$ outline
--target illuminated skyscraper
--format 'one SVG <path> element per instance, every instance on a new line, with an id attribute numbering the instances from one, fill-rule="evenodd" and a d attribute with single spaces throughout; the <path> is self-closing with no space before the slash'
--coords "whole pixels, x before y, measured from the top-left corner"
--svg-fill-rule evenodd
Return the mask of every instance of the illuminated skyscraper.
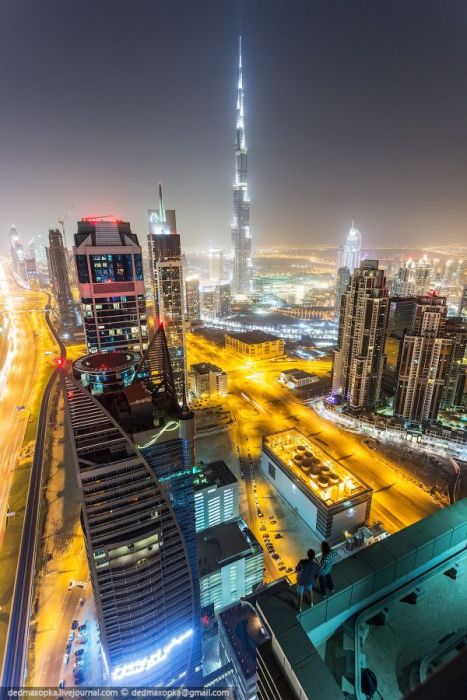
<path id="1" fill-rule="evenodd" d="M 18 278 L 20 278 L 23 282 L 27 282 L 28 278 L 26 266 L 26 260 L 23 245 L 18 235 L 16 227 L 12 226 L 9 231 L 9 235 L 11 256 L 14 271 Z"/>
<path id="2" fill-rule="evenodd" d="M 63 244 L 62 233 L 57 229 L 49 230 L 49 246 L 47 250 L 47 258 L 49 266 L 49 271 L 50 281 L 57 301 L 60 323 L 63 328 L 71 329 L 76 325 L 75 306 L 71 290 L 68 272 L 67 252 Z"/>
<path id="3" fill-rule="evenodd" d="M 242 62 L 242 40 L 240 36 L 239 41 L 239 72 L 237 90 L 236 117 L 235 175 L 233 206 L 233 217 L 231 231 L 231 236 L 234 256 L 233 263 L 233 275 L 232 286 L 234 294 L 249 294 L 252 287 L 252 279 L 251 242 L 249 220 L 249 203 L 247 177 L 247 150 L 245 136 L 244 101 Z"/>
<path id="4" fill-rule="evenodd" d="M 63 375 L 61 379 L 74 464 L 81 502 L 81 518 L 105 664 L 107 665 L 112 685 L 177 686 L 193 683 L 193 671 L 200 662 L 198 626 L 199 595 L 195 589 L 198 585 L 196 562 L 194 570 L 183 531 L 174 510 L 183 507 L 177 497 L 187 495 L 178 486 L 171 505 L 173 487 L 160 485 L 157 471 L 166 470 L 170 482 L 172 469 L 191 474 L 193 435 L 186 435 L 183 415 L 178 422 L 159 415 L 162 425 L 151 427 L 143 437 L 150 443 L 161 469 L 148 463 L 134 443 L 100 402 L 69 376 Z M 141 384 L 127 389 L 135 389 L 137 396 L 128 395 L 128 406 L 135 399 L 139 411 L 144 390 Z M 194 541 L 194 505 L 191 509 Z M 191 479 L 191 498 L 193 502 L 193 484 Z M 187 415 L 188 424 L 193 416 Z"/>
<path id="5" fill-rule="evenodd" d="M 28 245 L 31 257 L 35 258 L 36 264 L 38 269 L 42 269 L 46 268 L 48 263 L 47 259 L 46 250 L 46 245 L 42 234 L 37 234 L 29 241 Z"/>
<path id="6" fill-rule="evenodd" d="M 184 398 L 186 375 L 185 329 L 183 267 L 181 255 L 180 235 L 177 233 L 175 211 L 165 209 L 162 197 L 162 189 L 159 184 L 159 210 L 149 210 L 149 229 L 148 240 L 151 272 L 153 287 L 156 322 L 156 326 L 163 324 L 167 341 L 175 382 L 178 400 L 181 405 Z"/>
<path id="7" fill-rule="evenodd" d="M 336 401 L 344 401 L 354 408 L 370 408 L 379 400 L 385 359 L 384 352 L 389 302 L 384 271 L 378 268 L 378 260 L 364 260 L 351 276 L 347 291 L 342 297 L 340 313 L 338 343 L 334 355 L 332 382 L 332 394 Z"/>
<path id="8" fill-rule="evenodd" d="M 346 267 L 341 267 L 337 270 L 336 287 L 335 312 L 335 316 L 339 317 L 341 304 L 342 295 L 346 293 L 347 289 L 350 279 L 350 270 Z"/>
<path id="9" fill-rule="evenodd" d="M 446 299 L 432 294 L 417 298 L 413 327 L 404 337 L 400 350 L 398 362 L 398 379 L 394 410 L 394 414 L 412 421 L 421 422 L 425 420 L 436 420 L 444 391 L 448 402 L 448 394 L 456 393 L 454 387 L 446 393 L 445 388 L 453 346 L 454 338 L 446 336 L 445 330 L 447 310 Z"/>
<path id="10" fill-rule="evenodd" d="M 186 278 L 185 284 L 186 304 L 186 317 L 189 322 L 192 323 L 200 319 L 200 284 L 198 275 L 191 275 Z"/>
<path id="11" fill-rule="evenodd" d="M 107 217 L 83 218 L 78 224 L 78 231 L 74 237 L 74 251 L 87 347 L 89 353 L 128 350 L 143 353 L 148 346 L 148 336 L 142 260 L 142 253 L 136 234 L 132 233 L 129 223 Z"/>
<path id="12" fill-rule="evenodd" d="M 210 281 L 214 283 L 224 278 L 224 274 L 223 251 L 220 249 L 210 249 L 209 254 L 209 269 Z"/>
<path id="13" fill-rule="evenodd" d="M 463 288 L 462 293 L 459 304 L 459 315 L 463 320 L 467 321 L 467 285 L 464 285 Z"/>
<path id="14" fill-rule="evenodd" d="M 360 266 L 361 254 L 361 234 L 359 230 L 354 227 L 354 223 L 352 220 L 352 224 L 343 247 L 338 250 L 338 259 L 337 264 L 338 268 L 347 267 L 351 274 Z"/>

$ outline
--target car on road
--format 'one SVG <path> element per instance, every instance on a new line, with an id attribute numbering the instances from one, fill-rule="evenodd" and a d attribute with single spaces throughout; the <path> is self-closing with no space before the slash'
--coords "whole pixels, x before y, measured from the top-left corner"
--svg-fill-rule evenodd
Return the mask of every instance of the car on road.
<path id="1" fill-rule="evenodd" d="M 286 567 L 284 565 L 280 565 L 282 566 L 279 566 L 279 571 L 286 571 Z"/>
<path id="2" fill-rule="evenodd" d="M 83 624 L 78 627 L 78 631 L 81 632 L 87 629 L 87 624 L 86 620 Z"/>
<path id="3" fill-rule="evenodd" d="M 78 673 L 74 673 L 73 676 L 75 685 L 77 685 L 81 684 L 84 680 L 84 674 L 81 669 L 74 669 L 79 672 Z"/>
<path id="4" fill-rule="evenodd" d="M 69 662 L 70 656 L 67 652 L 66 654 L 65 652 L 63 660 L 63 665 L 67 665 Z"/>
<path id="5" fill-rule="evenodd" d="M 264 532 L 266 531 L 266 527 L 265 525 L 261 525 L 260 530 L 260 531 Z"/>
<path id="6" fill-rule="evenodd" d="M 85 653 L 84 649 L 79 649 L 74 652 L 75 653 L 75 657 L 79 658 L 80 657 Z"/>
<path id="7" fill-rule="evenodd" d="M 71 630 L 76 630 L 78 627 L 78 623 L 79 625 L 78 619 L 74 619 L 72 622 Z"/>
<path id="8" fill-rule="evenodd" d="M 82 659 L 76 659 L 75 661 L 74 668 L 77 669 L 82 667 L 83 665 L 84 667 L 84 660 Z"/>
<path id="9" fill-rule="evenodd" d="M 68 641 L 67 645 L 66 646 L 66 653 L 69 653 L 71 651 L 72 645 L 72 641 Z"/>
<path id="10" fill-rule="evenodd" d="M 280 533 L 277 533 L 274 538 L 277 539 L 282 539 L 283 537 L 284 536 Z"/>
<path id="11" fill-rule="evenodd" d="M 269 518 L 270 520 L 274 520 L 275 518 L 275 516 L 274 515 L 270 515 Z"/>
<path id="12" fill-rule="evenodd" d="M 287 573 L 292 573 L 293 571 L 292 567 L 288 567 L 287 569 Z"/>
<path id="13" fill-rule="evenodd" d="M 86 581 L 78 581 L 77 583 L 76 581 L 76 586 L 80 588 L 84 588 L 86 585 Z"/>
<path id="14" fill-rule="evenodd" d="M 276 520 L 270 520 L 270 525 L 274 525 L 278 523 L 277 522 Z"/>
<path id="15" fill-rule="evenodd" d="M 86 644 L 88 640 L 88 638 L 82 635 L 77 638 L 77 643 L 80 644 Z"/>
<path id="16" fill-rule="evenodd" d="M 80 598 L 79 605 L 81 607 L 83 606 L 85 602 L 85 598 Z"/>
<path id="17" fill-rule="evenodd" d="M 71 580 L 69 583 L 68 587 L 68 591 L 72 590 L 73 589 L 75 585 L 75 581 Z"/>
<path id="18" fill-rule="evenodd" d="M 73 630 L 72 632 L 70 632 L 68 639 L 71 643 L 74 640 L 75 634 Z"/>
<path id="19" fill-rule="evenodd" d="M 65 686 L 65 680 L 63 679 L 61 680 L 60 681 L 58 687 L 59 689 L 63 689 Z"/>
<path id="20" fill-rule="evenodd" d="M 279 554 L 275 553 L 274 552 L 271 556 L 273 559 L 278 560 L 279 558 Z"/>

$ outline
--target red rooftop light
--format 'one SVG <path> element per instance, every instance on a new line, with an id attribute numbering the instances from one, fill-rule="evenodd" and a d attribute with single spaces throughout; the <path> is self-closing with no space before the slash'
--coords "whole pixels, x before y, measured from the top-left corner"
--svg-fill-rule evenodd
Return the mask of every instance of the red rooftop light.
<path id="1" fill-rule="evenodd" d="M 99 216 L 95 215 L 93 216 L 83 217 L 81 221 L 93 223 L 100 222 L 105 221 L 103 222 L 119 223 L 121 220 L 113 215 L 107 215 Z"/>

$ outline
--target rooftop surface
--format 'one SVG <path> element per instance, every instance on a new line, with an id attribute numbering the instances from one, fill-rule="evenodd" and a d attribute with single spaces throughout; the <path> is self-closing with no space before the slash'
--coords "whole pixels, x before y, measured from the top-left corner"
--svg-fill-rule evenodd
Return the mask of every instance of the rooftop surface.
<path id="1" fill-rule="evenodd" d="M 430 645 L 425 637 L 430 634 L 436 648 L 448 626 L 461 628 L 466 625 L 465 594 L 465 573 L 453 580 L 442 574 L 457 561 L 465 560 L 467 540 L 467 498 L 453 505 L 435 512 L 428 517 L 336 563 L 333 568 L 335 592 L 299 614 L 283 595 L 259 602 L 257 606 L 285 656 L 282 666 L 291 666 L 303 692 L 302 697 L 318 700 L 342 696 L 336 682 L 332 683 L 329 677 L 329 670 L 317 651 L 315 644 L 319 645 L 349 618 L 358 614 L 360 619 L 377 607 L 387 607 L 387 601 L 391 596 L 397 601 L 405 594 L 401 591 L 419 589 L 421 598 L 416 606 L 405 603 L 390 607 L 388 625 L 371 633 L 362 650 L 367 657 L 360 660 L 374 669 L 378 668 L 387 694 L 382 690 L 383 698 L 401 698 L 405 692 L 398 685 L 393 676 L 412 660 L 403 653 L 414 639 L 414 646 L 425 652 Z M 450 604 L 455 608 L 445 621 L 437 619 Z M 318 679 L 325 681 L 327 688 L 319 688 Z M 417 625 L 425 626 L 425 635 L 418 629 Z M 373 666 L 369 662 L 370 654 Z"/>
<path id="2" fill-rule="evenodd" d="M 112 351 L 110 352 L 89 354 L 75 361 L 74 366 L 81 371 L 104 371 L 133 365 L 138 363 L 141 358 L 138 353 Z"/>
<path id="3" fill-rule="evenodd" d="M 257 344 L 282 340 L 278 336 L 259 330 L 251 330 L 253 331 L 235 332 L 231 332 L 225 333 L 225 335 L 245 343 L 248 344 Z"/>
<path id="4" fill-rule="evenodd" d="M 319 380 L 319 378 L 315 374 L 299 369 L 287 369 L 289 370 L 284 370 L 280 373 L 292 377 L 296 379 L 305 379 L 307 378 Z"/>
<path id="5" fill-rule="evenodd" d="M 215 485 L 218 488 L 238 482 L 235 476 L 223 460 L 219 460 L 211 463 L 197 466 L 194 475 L 194 488 L 195 492 Z"/>
<path id="6" fill-rule="evenodd" d="M 196 363 L 191 365 L 191 369 L 198 374 L 208 374 L 212 372 L 219 373 L 223 371 L 220 367 L 208 362 L 202 362 Z"/>
<path id="7" fill-rule="evenodd" d="M 279 595 L 281 591 L 289 589 L 287 583 L 284 579 L 280 579 L 245 598 L 244 602 L 240 602 L 220 612 L 218 616 L 231 645 L 235 652 L 237 661 L 247 679 L 255 675 L 256 671 L 256 646 L 269 638 L 256 612 L 253 608 L 257 600 L 266 598 L 273 595 Z"/>
<path id="8" fill-rule="evenodd" d="M 353 498 L 371 490 L 371 488 L 333 458 L 314 442 L 296 429 L 292 428 L 263 437 L 263 444 L 281 463 L 285 468 L 305 486 L 307 491 L 328 507 L 336 505 L 343 501 Z"/>
<path id="9" fill-rule="evenodd" d="M 454 656 L 460 648 L 465 646 L 467 637 L 466 582 L 465 572 L 453 580 L 441 572 L 423 583 L 423 598 L 414 606 L 398 600 L 391 605 L 388 623 L 384 625 L 371 625 L 362 650 L 366 657 L 365 663 L 377 674 L 378 686 L 384 698 L 388 700 L 395 699 L 409 692 L 413 687 L 413 680 L 419 677 L 420 663 L 425 657 L 432 671 Z M 454 637 L 463 628 L 463 642 Z M 449 644 L 450 638 L 454 644 Z"/>
<path id="10" fill-rule="evenodd" d="M 260 545 L 240 517 L 233 521 L 216 525 L 197 534 L 197 546 L 200 577 L 204 577 L 226 565 L 250 554 L 255 554 L 261 550 Z"/>

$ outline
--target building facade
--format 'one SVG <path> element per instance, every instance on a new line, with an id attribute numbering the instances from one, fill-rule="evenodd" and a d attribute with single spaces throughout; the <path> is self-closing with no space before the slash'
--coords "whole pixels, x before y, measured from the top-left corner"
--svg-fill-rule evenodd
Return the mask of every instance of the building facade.
<path id="1" fill-rule="evenodd" d="M 350 278 L 350 272 L 349 268 L 345 267 L 339 267 L 337 271 L 336 284 L 335 314 L 339 318 L 342 296 L 346 293 Z"/>
<path id="2" fill-rule="evenodd" d="M 332 383 L 332 396 L 335 401 L 342 401 L 357 409 L 372 407 L 380 398 L 382 378 L 385 360 L 384 352 L 388 312 L 388 294 L 384 272 L 378 268 L 378 260 L 365 260 L 351 276 L 347 292 L 343 295 L 340 313 L 338 342 L 334 355 Z"/>
<path id="3" fill-rule="evenodd" d="M 213 607 L 216 613 L 221 609 L 237 601 L 242 597 L 251 593 L 257 585 L 262 582 L 263 574 L 263 550 L 252 533 L 240 517 L 227 523 L 223 523 L 198 533 L 197 538 L 197 545 L 199 564 L 201 600 L 201 609 L 207 609 Z"/>
<path id="4" fill-rule="evenodd" d="M 211 363 L 203 362 L 191 365 L 192 386 L 192 390 L 197 398 L 214 398 L 220 396 L 225 396 L 227 393 L 227 374 L 219 367 Z"/>
<path id="5" fill-rule="evenodd" d="M 58 311 L 61 326 L 65 329 L 73 329 L 76 325 L 75 305 L 72 294 L 68 272 L 68 265 L 67 252 L 63 244 L 62 233 L 57 229 L 49 230 L 49 246 L 47 250 L 47 257 L 49 268 L 49 275 L 51 284 L 57 301 Z"/>
<path id="6" fill-rule="evenodd" d="M 198 275 L 191 275 L 186 278 L 185 283 L 186 318 L 189 323 L 193 324 L 201 318 L 200 296 L 200 283 Z"/>
<path id="7" fill-rule="evenodd" d="M 283 578 L 268 585 L 262 587 L 256 592 L 220 612 L 218 616 L 219 642 L 219 648 L 221 661 L 226 668 L 230 663 L 233 667 L 233 672 L 231 676 L 238 700 L 255 700 L 257 696 L 256 690 L 257 678 L 257 648 L 270 638 L 256 610 L 256 603 L 260 600 L 275 595 L 279 595 L 284 592 L 288 593 L 288 585 Z"/>
<path id="8" fill-rule="evenodd" d="M 26 283 L 28 282 L 25 254 L 23 245 L 18 235 L 16 227 L 12 226 L 9 231 L 10 250 L 14 273 L 22 281 Z"/>
<path id="9" fill-rule="evenodd" d="M 81 357 L 73 363 L 73 376 L 81 382 L 82 386 L 88 389 L 92 394 L 97 395 L 105 393 L 114 393 L 122 390 L 133 382 L 136 375 L 138 366 L 142 360 L 139 353 L 113 351 L 106 353 L 94 353 Z"/>
<path id="10" fill-rule="evenodd" d="M 236 120 L 235 165 L 235 179 L 233 195 L 233 217 L 231 229 L 231 236 L 233 251 L 233 268 L 232 289 L 234 294 L 248 295 L 252 289 L 252 273 L 251 240 L 249 214 L 250 203 L 248 193 L 247 170 L 247 162 L 248 158 L 245 135 L 244 97 L 243 78 L 242 53 L 242 38 L 239 37 L 239 71 L 237 87 Z"/>
<path id="11" fill-rule="evenodd" d="M 447 318 L 445 326 L 445 336 L 451 340 L 451 349 L 443 392 L 440 407 L 445 410 L 464 411 L 467 407 L 467 320 L 460 317 L 454 318 Z"/>
<path id="12" fill-rule="evenodd" d="M 94 397 L 69 376 L 62 375 L 61 380 L 76 476 L 81 500 L 81 517 L 100 633 L 100 640 L 112 685 L 181 686 L 191 678 L 195 661 L 193 657 L 198 620 L 192 569 L 182 533 L 166 493 L 150 467 L 127 434 Z"/>
<path id="13" fill-rule="evenodd" d="M 229 521 L 239 516 L 239 506 L 238 483 L 234 475 L 223 460 L 195 466 L 194 484 L 195 500 L 196 532 L 201 531 Z"/>
<path id="14" fill-rule="evenodd" d="M 167 341 L 179 404 L 183 404 L 186 382 L 186 362 L 184 294 L 183 267 L 181 253 L 180 236 L 177 232 L 175 214 L 175 210 L 166 210 L 163 203 L 161 186 L 159 192 L 159 210 L 157 214 L 151 210 L 149 218 L 150 231 L 148 237 L 151 272 L 153 283 L 154 302 L 156 321 L 156 326 L 163 325 Z"/>
<path id="15" fill-rule="evenodd" d="M 432 295 L 417 297 L 413 327 L 404 337 L 400 349 L 397 372 L 397 388 L 394 407 L 394 414 L 414 422 L 421 422 L 425 420 L 436 420 L 442 397 L 447 375 L 452 347 L 452 339 L 446 337 L 445 332 L 447 309 L 445 298 Z"/>
<path id="16" fill-rule="evenodd" d="M 353 220 L 343 247 L 338 250 L 337 268 L 347 268 L 351 274 L 360 266 L 361 258 L 361 234 L 359 230 L 354 227 L 354 223 Z"/>
<path id="17" fill-rule="evenodd" d="M 372 489 L 329 455 L 314 442 L 295 429 L 289 429 L 264 437 L 260 465 L 261 474 L 266 478 L 312 530 L 325 539 L 334 542 L 344 540 L 346 530 L 359 527 L 367 522 L 370 514 L 372 495 Z"/>
<path id="18" fill-rule="evenodd" d="M 259 360 L 282 356 L 284 353 L 284 339 L 258 330 L 253 331 L 237 332 L 231 332 L 224 334 L 226 350 L 243 355 L 249 358 Z"/>
<path id="19" fill-rule="evenodd" d="M 209 276 L 210 282 L 214 283 L 218 282 L 224 278 L 224 266 L 223 251 L 220 249 L 209 249 Z"/>
<path id="20" fill-rule="evenodd" d="M 136 234 L 132 233 L 129 223 L 120 221 L 114 218 L 86 218 L 78 222 L 78 231 L 74 237 L 74 254 L 87 348 L 89 353 L 117 351 L 126 351 L 144 353 L 148 346 L 148 333 L 142 259 L 142 253 Z"/>

